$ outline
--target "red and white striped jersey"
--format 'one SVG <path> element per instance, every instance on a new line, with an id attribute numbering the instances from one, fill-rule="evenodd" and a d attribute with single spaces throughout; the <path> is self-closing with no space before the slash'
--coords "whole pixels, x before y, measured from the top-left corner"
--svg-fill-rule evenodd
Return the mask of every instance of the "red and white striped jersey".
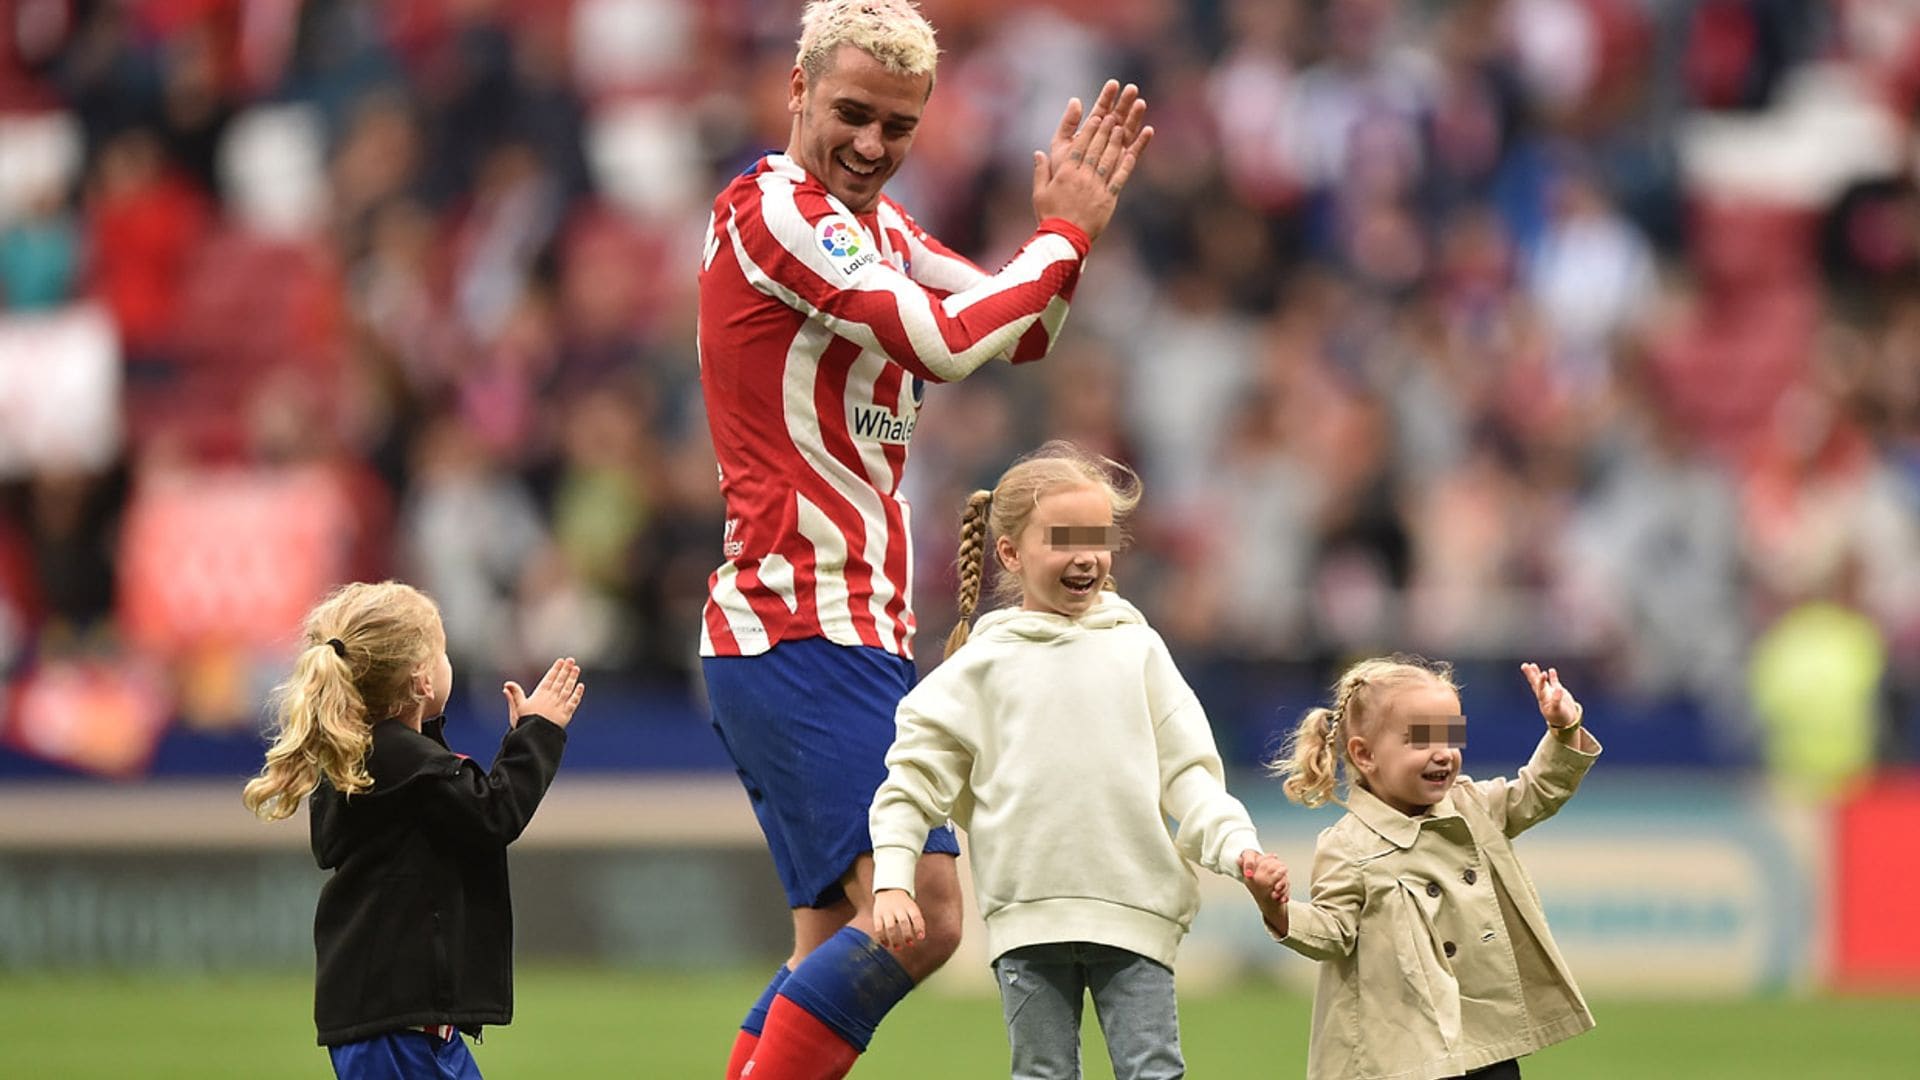
<path id="1" fill-rule="evenodd" d="M 912 656 L 910 510 L 900 485 L 925 383 L 960 379 L 995 357 L 1022 363 L 1045 355 L 1062 323 L 1090 241 L 1076 225 L 1049 218 L 1000 273 L 989 275 L 921 230 L 899 206 L 883 196 L 872 212 L 857 217 L 789 157 L 770 154 L 719 194 L 710 221 L 699 279 L 699 356 L 705 404 L 727 509 L 722 564 L 710 579 L 700 642 L 702 656 L 758 655 L 781 641 L 817 637 Z"/>

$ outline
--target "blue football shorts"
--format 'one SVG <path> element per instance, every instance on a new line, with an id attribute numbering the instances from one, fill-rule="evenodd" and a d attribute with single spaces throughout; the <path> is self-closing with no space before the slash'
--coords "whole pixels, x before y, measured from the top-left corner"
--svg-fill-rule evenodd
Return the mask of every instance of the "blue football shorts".
<path id="1" fill-rule="evenodd" d="M 820 637 L 782 642 L 757 657 L 705 657 L 702 662 L 714 726 L 737 769 L 770 850 L 790 907 L 825 907 L 845 896 L 840 882 L 859 855 L 872 851 L 867 817 L 873 795 L 887 775 L 885 758 L 894 738 L 896 705 L 918 679 L 911 661 L 877 648 L 842 646 Z M 924 852 L 958 855 L 957 838 L 951 824 L 930 831 Z"/>
<path id="2" fill-rule="evenodd" d="M 458 1032 L 446 1039 L 421 1031 L 406 1030 L 386 1033 L 365 1040 L 328 1047 L 337 1080 L 483 1080 L 464 1038 Z"/>

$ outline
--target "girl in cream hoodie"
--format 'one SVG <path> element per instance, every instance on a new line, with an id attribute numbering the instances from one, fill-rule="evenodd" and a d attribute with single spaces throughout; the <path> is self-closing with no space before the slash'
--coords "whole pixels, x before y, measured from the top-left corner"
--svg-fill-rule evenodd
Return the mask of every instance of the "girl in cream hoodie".
<path id="1" fill-rule="evenodd" d="M 1081 1008 L 1090 988 L 1118 1080 L 1183 1076 L 1171 963 L 1199 905 L 1193 864 L 1248 882 L 1264 856 L 1244 806 L 1225 791 L 1222 767 L 1201 705 L 1138 610 L 1114 593 L 1109 573 L 1120 521 L 1138 502 L 1138 481 L 1130 470 L 1057 441 L 1010 467 L 992 492 L 975 492 L 962 519 L 960 621 L 948 641 L 946 661 L 900 702 L 887 779 L 876 793 L 869 817 L 875 861 L 874 935 L 892 948 L 907 945 L 925 931 L 913 894 L 915 865 L 929 831 L 951 820 L 969 832 L 974 883 L 1004 1004 L 1015 1078 L 1077 1077 Z M 1006 597 L 1020 604 L 990 612 L 968 633 L 985 570 L 989 535 Z M 1285 896 L 1285 883 L 1266 874 L 1268 903 Z"/>

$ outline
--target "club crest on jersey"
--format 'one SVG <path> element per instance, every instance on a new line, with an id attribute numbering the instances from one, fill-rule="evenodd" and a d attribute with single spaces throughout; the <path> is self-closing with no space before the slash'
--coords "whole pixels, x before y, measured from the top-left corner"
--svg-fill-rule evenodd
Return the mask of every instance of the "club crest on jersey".
<path id="1" fill-rule="evenodd" d="M 843 215 L 835 214 L 823 218 L 816 227 L 816 240 L 842 276 L 850 277 L 860 269 L 879 260 L 879 254 L 875 246 L 854 221 Z"/>
<path id="2" fill-rule="evenodd" d="M 886 408 L 874 405 L 850 405 L 848 418 L 850 431 L 856 437 L 905 446 L 909 443 L 917 420 L 917 409 L 901 416 Z"/>

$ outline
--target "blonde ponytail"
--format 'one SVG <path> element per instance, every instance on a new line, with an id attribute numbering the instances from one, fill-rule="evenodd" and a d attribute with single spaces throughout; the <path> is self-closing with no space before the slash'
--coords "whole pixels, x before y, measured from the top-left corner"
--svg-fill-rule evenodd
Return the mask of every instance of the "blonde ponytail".
<path id="1" fill-rule="evenodd" d="M 371 746 L 371 728 L 367 723 L 363 701 L 354 687 L 348 661 L 325 643 L 305 648 L 292 675 L 274 695 L 277 732 L 261 774 L 245 785 L 242 802 L 257 816 L 270 821 L 289 817 L 324 776 L 345 794 L 357 793 L 372 785 L 364 763 Z"/>
<path id="2" fill-rule="evenodd" d="M 986 570 L 986 544 L 992 492 L 977 489 L 969 498 L 962 516 L 960 541 L 958 555 L 959 579 L 957 621 L 947 640 L 943 657 L 949 657 L 968 641 L 971 620 L 977 607 Z"/>
<path id="3" fill-rule="evenodd" d="M 397 716 L 413 700 L 412 676 L 440 647 L 443 633 L 437 608 L 424 594 L 402 583 L 344 585 L 316 606 L 306 619 L 303 649 L 289 678 L 273 691 L 274 737 L 260 774 L 246 784 L 241 797 L 249 810 L 268 822 L 289 817 L 323 779 L 348 796 L 366 790 L 373 784 L 365 764 L 372 745 L 372 724 Z"/>

